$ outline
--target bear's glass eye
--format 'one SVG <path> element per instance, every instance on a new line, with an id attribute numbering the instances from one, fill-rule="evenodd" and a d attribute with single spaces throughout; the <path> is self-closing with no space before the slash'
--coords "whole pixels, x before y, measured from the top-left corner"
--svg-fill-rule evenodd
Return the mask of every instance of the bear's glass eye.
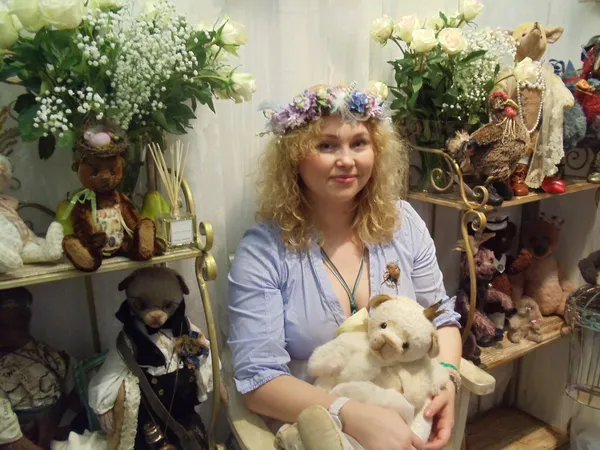
<path id="1" fill-rule="evenodd" d="M 174 308 L 176 305 L 176 303 L 172 301 L 165 301 L 162 309 L 166 310 Z"/>
<path id="2" fill-rule="evenodd" d="M 97 169 L 93 171 L 93 176 L 98 176 L 99 172 Z"/>
<path id="3" fill-rule="evenodd" d="M 403 350 L 407 350 L 409 348 L 409 344 L 408 342 L 404 342 L 402 345 Z"/>
<path id="4" fill-rule="evenodd" d="M 385 322 L 381 323 L 380 327 L 381 329 L 385 329 L 387 328 L 387 324 L 388 323 Z"/>
<path id="5" fill-rule="evenodd" d="M 143 310 L 147 309 L 147 305 L 148 306 L 146 301 L 142 299 L 135 299 L 134 302 L 134 307 L 139 310 Z"/>

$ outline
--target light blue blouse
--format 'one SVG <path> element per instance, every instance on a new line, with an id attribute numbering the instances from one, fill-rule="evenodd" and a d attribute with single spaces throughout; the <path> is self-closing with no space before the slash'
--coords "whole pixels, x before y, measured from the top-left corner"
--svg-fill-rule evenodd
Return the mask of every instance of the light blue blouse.
<path id="1" fill-rule="evenodd" d="M 236 387 L 241 394 L 252 391 L 276 377 L 289 374 L 310 382 L 306 369 L 306 363 L 314 349 L 334 338 L 336 329 L 345 319 L 343 310 L 336 296 L 317 244 L 313 244 L 307 251 L 293 251 L 286 249 L 275 226 L 258 224 L 249 229 L 244 236 L 236 252 L 229 275 L 228 305 L 230 328 L 228 343 L 231 349 Z M 434 243 L 423 221 L 409 203 L 403 201 L 398 203 L 401 221 L 392 241 L 384 245 L 368 245 L 371 296 L 383 293 L 406 296 L 427 307 L 443 299 L 442 307 L 447 311 L 436 319 L 436 326 L 458 325 L 459 316 L 454 310 L 454 299 L 446 295 L 441 272 L 437 263 Z M 398 285 L 383 283 L 387 264 L 392 262 L 402 270 Z"/>

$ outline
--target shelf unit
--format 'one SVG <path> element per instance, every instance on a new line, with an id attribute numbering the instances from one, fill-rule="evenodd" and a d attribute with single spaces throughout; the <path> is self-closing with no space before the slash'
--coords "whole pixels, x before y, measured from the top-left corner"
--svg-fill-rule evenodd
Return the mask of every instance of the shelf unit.
<path id="1" fill-rule="evenodd" d="M 113 257 L 105 259 L 97 271 L 90 273 L 79 271 L 65 258 L 57 262 L 42 264 L 28 264 L 17 270 L 4 274 L 0 274 L 0 290 L 18 287 L 23 287 L 63 280 L 79 278 L 84 278 L 94 350 L 99 354 L 101 350 L 99 332 L 96 313 L 96 305 L 92 283 L 92 277 L 98 274 L 164 264 L 171 262 L 191 259 L 195 260 L 195 273 L 205 316 L 211 356 L 213 392 L 210 422 L 207 428 L 209 450 L 225 450 L 225 446 L 216 443 L 216 429 L 222 400 L 221 377 L 217 332 L 206 282 L 217 280 L 217 267 L 215 259 L 210 252 L 214 242 L 214 233 L 211 223 L 199 222 L 198 227 L 197 239 L 191 247 L 171 250 L 148 261 L 134 261 L 124 257 Z M 196 215 L 192 193 L 186 180 L 182 179 L 182 189 L 186 211 L 190 214 Z M 54 212 L 47 209 L 47 213 L 54 217 Z"/>
<path id="2" fill-rule="evenodd" d="M 487 206 L 488 194 L 486 187 L 478 186 L 473 189 L 469 198 L 460 167 L 447 153 L 441 150 L 418 147 L 414 147 L 417 151 L 436 154 L 442 157 L 449 168 L 446 172 L 453 181 L 448 186 L 436 186 L 432 173 L 432 183 L 439 192 L 433 193 L 412 191 L 408 194 L 409 199 L 432 204 L 434 218 L 436 207 L 440 206 L 457 210 L 462 213 L 460 228 L 463 240 L 468 243 L 468 225 L 483 232 L 487 223 L 487 214 L 505 208 L 522 205 L 527 205 L 522 215 L 532 218 L 538 215 L 540 201 L 558 196 L 563 196 L 596 189 L 596 206 L 600 201 L 600 185 L 589 183 L 586 179 L 578 177 L 565 177 L 567 188 L 564 194 L 551 194 L 536 192 L 504 202 L 500 207 Z M 512 407 L 494 408 L 483 414 L 465 426 L 463 447 L 473 450 L 526 450 L 546 450 L 568 448 L 568 439 L 565 434 L 551 427 L 526 413 Z M 506 336 L 494 346 L 482 349 L 480 369 L 488 371 L 519 359 L 569 334 L 571 330 L 560 316 L 550 316 L 543 318 L 541 325 L 541 343 L 525 340 L 513 344 Z M 471 330 L 476 301 L 474 255 L 472 249 L 467 245 L 466 254 L 469 265 L 469 274 L 471 282 L 470 314 L 463 332 L 463 340 Z M 463 421 L 469 406 L 462 404 L 463 400 L 459 399 L 457 419 Z M 438 175 L 444 172 L 440 169 L 436 169 Z"/>

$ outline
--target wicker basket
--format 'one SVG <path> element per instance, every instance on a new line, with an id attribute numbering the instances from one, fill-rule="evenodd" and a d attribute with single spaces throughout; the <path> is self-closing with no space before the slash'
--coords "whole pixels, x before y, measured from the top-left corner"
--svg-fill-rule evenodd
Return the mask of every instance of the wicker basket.
<path id="1" fill-rule="evenodd" d="M 565 313 L 566 321 L 574 331 L 571 336 L 566 394 L 583 405 L 596 409 L 600 409 L 600 286 L 585 285 L 574 292 L 569 296 Z"/>

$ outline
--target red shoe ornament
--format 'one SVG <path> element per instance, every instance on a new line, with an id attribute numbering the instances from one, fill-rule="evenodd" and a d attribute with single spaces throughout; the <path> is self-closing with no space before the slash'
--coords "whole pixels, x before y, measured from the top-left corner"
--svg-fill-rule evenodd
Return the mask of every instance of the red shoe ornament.
<path id="1" fill-rule="evenodd" d="M 556 177 L 548 177 L 543 180 L 541 187 L 546 193 L 553 194 L 562 194 L 566 192 L 566 185 L 563 179 Z"/>

